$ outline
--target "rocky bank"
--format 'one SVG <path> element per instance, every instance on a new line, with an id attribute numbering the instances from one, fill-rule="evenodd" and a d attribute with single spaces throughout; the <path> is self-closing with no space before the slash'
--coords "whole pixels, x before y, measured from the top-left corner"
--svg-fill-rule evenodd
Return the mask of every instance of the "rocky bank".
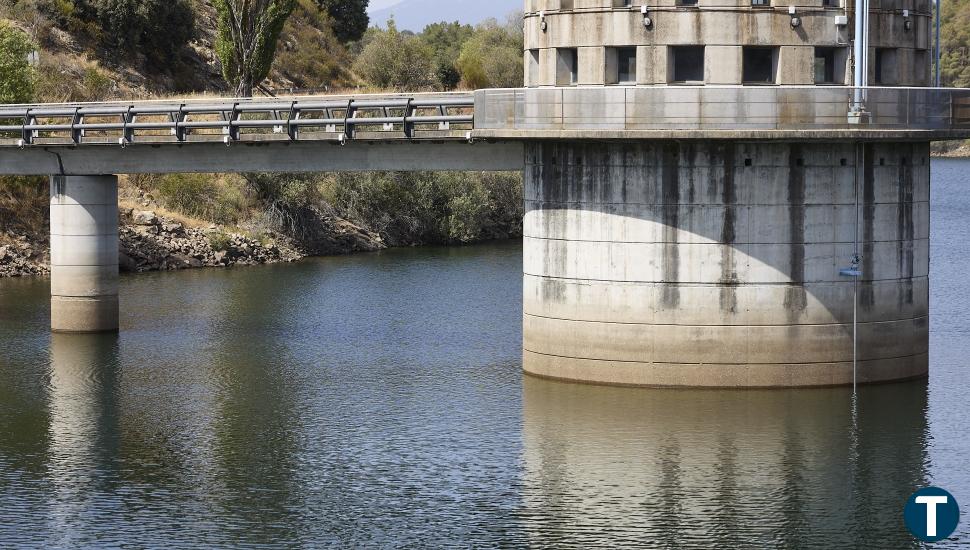
<path id="1" fill-rule="evenodd" d="M 257 238 L 221 226 L 192 227 L 149 211 L 123 209 L 120 214 L 119 237 L 119 263 L 121 271 L 134 273 L 208 267 L 225 267 L 294 262 L 311 255 L 335 255 L 386 248 L 379 236 L 344 220 L 320 216 L 318 231 L 301 243 L 287 236 L 273 233 Z M 49 244 L 20 235 L 8 233 L 0 235 L 0 277 L 49 276 Z"/>

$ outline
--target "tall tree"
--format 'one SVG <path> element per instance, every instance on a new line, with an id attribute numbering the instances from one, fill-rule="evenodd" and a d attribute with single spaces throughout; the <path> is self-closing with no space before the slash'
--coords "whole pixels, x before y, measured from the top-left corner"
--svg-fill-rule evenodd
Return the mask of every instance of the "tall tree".
<path id="1" fill-rule="evenodd" d="M 234 87 L 237 97 L 251 97 L 253 87 L 266 77 L 270 70 L 276 52 L 277 42 L 286 22 L 296 5 L 296 0 L 216 0 L 215 5 L 219 14 L 219 22 L 216 49 L 222 63 L 223 75 L 227 82 Z"/>
<path id="2" fill-rule="evenodd" d="M 444 22 L 429 24 L 420 35 L 421 39 L 429 45 L 433 51 L 436 76 L 445 89 L 453 89 L 458 86 L 461 79 L 461 75 L 456 66 L 462 48 L 467 40 L 474 36 L 475 30 L 469 25 L 461 25 L 458 21 L 450 23 Z"/>
<path id="3" fill-rule="evenodd" d="M 943 3 L 942 20 L 942 54 L 941 65 L 943 85 L 947 86 L 964 87 L 970 86 L 970 0 L 950 0 Z"/>
<path id="4" fill-rule="evenodd" d="M 329 14 L 333 21 L 333 30 L 338 39 L 344 43 L 360 40 L 368 28 L 369 18 L 366 11 L 370 0 L 316 0 L 317 5 Z"/>

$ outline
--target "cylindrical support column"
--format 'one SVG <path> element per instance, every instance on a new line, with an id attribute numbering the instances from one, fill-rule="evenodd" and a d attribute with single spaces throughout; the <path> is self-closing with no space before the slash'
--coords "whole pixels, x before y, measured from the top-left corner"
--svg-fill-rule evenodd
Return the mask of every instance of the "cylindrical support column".
<path id="1" fill-rule="evenodd" d="M 113 176 L 54 176 L 51 180 L 51 324 L 53 332 L 89 333 L 118 331 L 119 325 L 118 280 L 118 229 L 117 178 Z"/>
<path id="2" fill-rule="evenodd" d="M 608 143 L 556 142 L 528 144 L 526 150 L 524 253 L 524 370 L 540 376 L 600 383 L 657 386 L 789 387 L 852 384 L 854 348 L 858 344 L 858 382 L 878 382 L 925 376 L 928 368 L 929 153 L 928 143 L 866 144 L 864 158 L 857 159 L 855 144 L 706 141 Z M 861 254 L 858 325 L 852 320 L 856 279 L 845 275 L 857 251 Z"/>

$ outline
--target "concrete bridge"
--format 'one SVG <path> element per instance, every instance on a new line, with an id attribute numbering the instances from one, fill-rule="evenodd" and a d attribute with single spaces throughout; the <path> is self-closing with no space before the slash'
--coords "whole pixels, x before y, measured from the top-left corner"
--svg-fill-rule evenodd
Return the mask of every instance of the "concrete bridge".
<path id="1" fill-rule="evenodd" d="M 638 87 L 615 86 L 483 90 L 472 93 L 300 98 L 269 101 L 218 100 L 10 106 L 0 109 L 0 174 L 51 174 L 52 330 L 62 332 L 115 331 L 119 327 L 117 174 L 191 172 L 426 170 L 523 170 L 526 184 L 524 354 L 525 370 L 541 376 L 608 383 L 649 385 L 796 386 L 882 381 L 924 375 L 927 362 L 929 141 L 970 137 L 970 90 L 906 88 L 692 86 Z M 859 91 L 865 101 L 865 117 L 857 116 Z"/>

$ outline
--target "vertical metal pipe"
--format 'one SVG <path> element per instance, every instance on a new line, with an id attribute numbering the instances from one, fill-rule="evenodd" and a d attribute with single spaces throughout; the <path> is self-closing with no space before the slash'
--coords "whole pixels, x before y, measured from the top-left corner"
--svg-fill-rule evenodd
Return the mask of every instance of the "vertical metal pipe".
<path id="1" fill-rule="evenodd" d="M 854 91 L 854 100 L 853 111 L 862 111 L 861 96 L 864 50 L 863 32 L 865 0 L 855 0 L 855 20 L 854 43 L 854 77 L 853 81 Z"/>
<path id="2" fill-rule="evenodd" d="M 935 87 L 941 87 L 941 22 L 942 0 L 936 0 L 936 6 L 935 23 L 936 27 L 935 32 L 936 39 L 935 50 L 935 57 L 936 61 L 935 66 Z"/>
<path id="3" fill-rule="evenodd" d="M 856 145 L 856 161 L 854 193 L 855 203 L 855 215 L 854 250 L 853 265 L 857 270 L 860 256 L 859 252 L 861 216 L 860 211 L 860 197 L 859 188 L 865 173 L 865 151 L 863 143 L 859 142 Z M 855 400 L 857 385 L 858 338 L 858 292 L 861 277 L 855 276 L 853 283 L 854 288 L 853 305 L 853 400 Z"/>

